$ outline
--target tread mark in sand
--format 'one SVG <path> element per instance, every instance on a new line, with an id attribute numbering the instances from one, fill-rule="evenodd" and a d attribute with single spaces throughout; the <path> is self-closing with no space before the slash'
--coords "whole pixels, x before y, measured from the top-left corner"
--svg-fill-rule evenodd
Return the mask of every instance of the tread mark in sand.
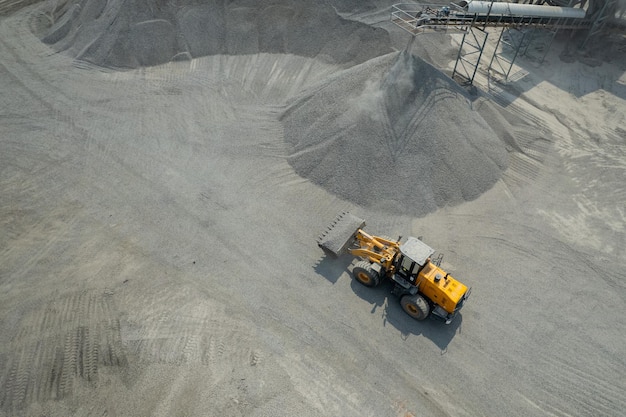
<path id="1" fill-rule="evenodd" d="M 23 317 L 20 328 L 24 328 L 11 340 L 9 348 L 14 352 L 3 364 L 4 372 L 0 373 L 0 410 L 10 411 L 23 409 L 30 403 L 62 398 L 72 393 L 75 379 L 77 378 L 96 386 L 99 367 L 106 366 L 126 366 L 127 362 L 121 340 L 120 323 L 114 316 L 114 308 L 111 297 L 97 291 L 72 293 L 40 306 L 35 306 Z"/>
<path id="2" fill-rule="evenodd" d="M 618 415 L 622 414 L 626 401 L 626 397 L 623 383 L 616 382 L 620 379 L 611 363 L 594 363 L 595 375 L 584 368 L 579 368 L 575 366 L 577 362 L 569 362 L 562 359 L 546 357 L 535 358 L 541 363 L 542 377 L 547 386 L 554 387 L 547 392 L 546 403 L 539 398 L 535 399 L 547 409 L 552 409 L 563 414 L 581 412 L 587 415 Z M 604 377 L 615 373 L 615 383 L 608 382 Z"/>

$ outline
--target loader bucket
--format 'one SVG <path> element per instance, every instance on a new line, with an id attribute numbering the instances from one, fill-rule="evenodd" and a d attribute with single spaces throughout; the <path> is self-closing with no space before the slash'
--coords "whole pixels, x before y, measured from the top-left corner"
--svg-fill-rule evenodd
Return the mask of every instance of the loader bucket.
<path id="1" fill-rule="evenodd" d="M 343 254 L 346 250 L 353 242 L 357 232 L 365 226 L 365 221 L 345 211 L 337 217 L 327 228 L 327 230 L 318 238 L 318 246 L 327 252 L 337 257 Z"/>

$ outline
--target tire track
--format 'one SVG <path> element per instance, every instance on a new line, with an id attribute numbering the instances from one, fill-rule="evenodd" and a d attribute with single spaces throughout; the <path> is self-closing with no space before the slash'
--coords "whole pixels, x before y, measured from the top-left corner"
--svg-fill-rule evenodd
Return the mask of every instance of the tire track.
<path id="1" fill-rule="evenodd" d="M 509 154 L 509 168 L 503 173 L 502 178 L 507 186 L 521 188 L 534 183 L 539 176 L 543 168 L 543 165 L 535 159 L 531 158 L 524 154 L 516 153 Z"/>
<path id="2" fill-rule="evenodd" d="M 30 227 L 25 223 L 21 230 L 14 231 L 15 237 L 0 254 L 1 264 L 10 265 L 10 273 L 3 276 L 3 282 L 7 283 L 27 281 L 27 277 L 34 268 L 45 268 L 46 260 L 73 239 L 80 220 L 78 213 L 80 206 L 72 203 L 65 203 L 60 206 L 52 209 L 48 215 Z M 29 248 L 27 257 L 23 256 L 25 247 Z"/>
<path id="3" fill-rule="evenodd" d="M 576 366 L 576 362 L 568 362 L 556 356 L 536 358 L 540 364 L 542 385 L 550 396 L 549 400 L 538 399 L 538 403 L 546 410 L 551 409 L 561 415 L 572 414 L 602 416 L 612 416 L 621 415 L 626 405 L 626 387 L 619 371 L 613 364 L 594 363 L 592 371 Z M 610 374 L 614 378 L 607 378 Z"/>
<path id="4" fill-rule="evenodd" d="M 522 129 L 515 129 L 514 140 L 517 147 L 516 151 L 509 153 L 509 164 L 508 169 L 502 174 L 502 179 L 507 187 L 520 189 L 537 182 L 546 169 L 545 165 L 553 146 L 553 141 L 543 136 L 539 128 Z"/>
<path id="5" fill-rule="evenodd" d="M 602 378 L 576 367 L 566 361 L 555 359 L 551 361 L 542 361 L 546 380 L 552 388 L 548 390 L 554 393 L 554 397 L 567 401 L 567 405 L 571 410 L 585 415 L 606 416 L 616 416 L 622 413 L 626 404 L 626 388 L 623 383 L 619 382 L 619 376 L 617 375 L 618 380 L 611 382 L 607 382 L 606 378 Z M 606 369 L 608 374 L 614 374 L 612 370 Z"/>
<path id="6" fill-rule="evenodd" d="M 0 22 L 0 34 L 8 32 L 11 36 L 0 36 L 0 50 L 3 55 L 13 58 L 2 61 L 0 67 L 12 80 L 14 85 L 27 94 L 44 107 L 46 114 L 60 124 L 66 126 L 62 130 L 65 136 L 69 136 L 71 141 L 79 145 L 79 149 L 86 149 L 88 158 L 78 164 L 83 167 L 89 167 L 89 159 L 96 159 L 101 162 L 108 163 L 112 162 L 127 167 L 122 157 L 114 155 L 111 151 L 114 141 L 113 132 L 109 129 L 104 130 L 105 137 L 100 139 L 95 136 L 91 126 L 78 126 L 76 114 L 83 120 L 92 121 L 93 110 L 86 96 L 84 100 L 76 100 L 76 97 L 69 97 L 62 85 L 66 81 L 57 77 L 60 73 L 70 74 L 76 78 L 75 82 L 84 82 L 79 71 L 71 72 L 72 67 L 64 56 L 55 54 L 53 50 L 45 46 L 28 30 L 28 25 L 33 16 L 26 12 Z M 33 56 L 45 61 L 49 69 L 42 74 L 32 69 L 36 65 L 27 61 Z M 106 89 L 106 82 L 100 87 L 93 78 L 89 80 L 93 89 L 86 94 L 96 94 L 99 99 Z M 90 169 L 84 169 L 86 175 L 94 175 Z M 42 67 L 42 63 L 37 63 L 37 68 Z M 21 36 L 14 36 L 17 32 Z M 116 147 L 121 144 L 115 142 Z M 124 155 L 123 151 L 118 155 Z"/>
<path id="7" fill-rule="evenodd" d="M 418 108 L 414 112 L 408 121 L 399 126 L 398 115 L 389 112 L 397 107 L 397 103 L 393 103 L 388 95 L 384 95 L 384 99 L 378 101 L 378 114 L 384 118 L 382 125 L 384 131 L 385 141 L 388 145 L 390 154 L 393 161 L 396 161 L 400 156 L 404 154 L 407 146 L 412 141 L 426 118 L 439 101 L 447 99 L 454 99 L 456 96 L 447 89 L 439 88 L 433 90 Z M 384 83 L 380 88 L 387 91 L 391 88 Z M 403 58 L 400 54 L 399 59 Z"/>
<path id="8" fill-rule="evenodd" d="M 201 364 L 213 367 L 219 367 L 224 362 L 228 363 L 232 361 L 248 364 L 253 361 L 257 364 L 260 357 L 260 352 L 253 353 L 252 341 L 237 322 L 224 321 L 211 319 L 185 319 L 175 316 L 170 319 L 144 324 L 136 334 L 125 340 L 126 344 L 132 352 L 142 360 L 153 362 L 171 364 Z"/>
<path id="9" fill-rule="evenodd" d="M 209 385 L 226 380 L 240 369 L 263 366 L 265 353 L 259 346 L 254 336 L 255 332 L 243 321 L 233 318 L 223 306 L 197 298 L 197 292 L 188 292 L 189 288 L 183 288 L 175 291 L 162 287 L 149 294 L 145 294 L 144 310 L 135 312 L 131 320 L 122 324 L 123 343 L 130 357 L 139 362 L 189 367 L 203 366 Z M 164 306 L 176 306 L 176 308 L 164 310 Z"/>
<path id="10" fill-rule="evenodd" d="M 33 4 L 38 2 L 41 0 L 0 0 L 0 16 L 9 14 L 15 11 Z"/>
<path id="11" fill-rule="evenodd" d="M 402 154 L 407 145 L 414 137 L 430 112 L 435 108 L 438 102 L 448 99 L 455 99 L 457 96 L 447 89 L 439 88 L 431 92 L 427 98 L 414 114 L 407 125 L 401 130 L 399 134 L 396 131 L 396 135 L 402 140 L 398 155 Z"/>
<path id="12" fill-rule="evenodd" d="M 112 303 L 111 296 L 99 291 L 84 291 L 69 294 L 49 302 L 25 315 L 21 321 L 22 327 L 16 338 L 12 339 L 8 347 L 9 351 L 19 352 L 10 355 L 9 363 L 0 369 L 5 369 L 0 378 L 0 409 L 10 413 L 25 409 L 29 404 L 55 399 L 60 399 L 70 395 L 74 392 L 76 380 L 81 380 L 93 387 L 97 387 L 99 369 L 104 366 L 124 367 L 128 364 L 121 340 L 119 320 L 114 317 L 116 311 Z"/>
<path id="13" fill-rule="evenodd" d="M 362 394 L 348 382 L 342 383 L 338 381 L 345 381 L 327 362 L 323 362 L 305 355 L 298 355 L 281 364 L 287 373 L 297 392 L 302 396 L 323 415 L 362 416 L 362 404 L 366 402 Z"/>

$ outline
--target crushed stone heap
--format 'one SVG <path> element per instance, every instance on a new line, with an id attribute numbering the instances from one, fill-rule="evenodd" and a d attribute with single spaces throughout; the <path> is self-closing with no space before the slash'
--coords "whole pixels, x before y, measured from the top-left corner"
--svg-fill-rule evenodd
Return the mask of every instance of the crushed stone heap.
<path id="1" fill-rule="evenodd" d="M 238 55 L 264 53 L 284 53 L 318 58 L 332 63 L 354 65 L 391 51 L 389 36 L 386 31 L 357 22 L 342 19 L 329 2 L 322 0 L 279 0 L 267 1 L 245 0 L 226 1 L 222 0 L 107 0 L 67 0 L 46 3 L 52 23 L 43 33 L 43 41 L 60 51 L 66 51 L 74 57 L 101 66 L 117 68 L 133 68 L 210 55 Z"/>
<path id="2" fill-rule="evenodd" d="M 344 71 L 325 83 L 307 91 L 290 103 L 282 118 L 290 163 L 297 173 L 342 198 L 363 206 L 398 213 L 422 216 L 440 207 L 474 199 L 493 186 L 507 166 L 508 156 L 505 144 L 477 112 L 463 90 L 444 74 L 419 58 L 404 52 L 389 54 Z"/>

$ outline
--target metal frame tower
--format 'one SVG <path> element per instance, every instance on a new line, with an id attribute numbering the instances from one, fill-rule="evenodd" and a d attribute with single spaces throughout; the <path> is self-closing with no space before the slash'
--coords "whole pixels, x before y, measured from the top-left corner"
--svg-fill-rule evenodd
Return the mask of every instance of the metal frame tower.
<path id="1" fill-rule="evenodd" d="M 392 6 L 391 21 L 413 36 L 428 31 L 446 32 L 450 29 L 462 32 L 463 35 L 451 77 L 458 80 L 461 84 L 472 85 L 483 55 L 489 34 L 488 27 L 501 28 L 495 48 L 487 69 L 488 73 L 499 73 L 507 82 L 517 56 L 528 54 L 529 48 L 539 30 L 548 31 L 548 42 L 539 61 L 543 62 L 559 30 L 564 28 L 578 30 L 591 28 L 585 42 L 593 36 L 603 30 L 618 0 L 605 0 L 600 10 L 596 13 L 593 21 L 585 17 L 582 0 L 569 0 L 570 6 L 549 10 L 550 6 L 546 6 L 540 13 L 536 12 L 538 5 L 528 5 L 520 7 L 519 3 L 511 3 L 506 6 L 495 0 L 490 0 L 488 6 L 483 2 L 479 2 L 473 10 L 480 10 L 479 13 L 469 11 L 470 7 L 464 8 L 455 4 L 445 7 L 439 5 L 397 4 Z M 497 3 L 497 11 L 491 11 Z M 573 4 L 581 6 L 574 10 Z"/>

